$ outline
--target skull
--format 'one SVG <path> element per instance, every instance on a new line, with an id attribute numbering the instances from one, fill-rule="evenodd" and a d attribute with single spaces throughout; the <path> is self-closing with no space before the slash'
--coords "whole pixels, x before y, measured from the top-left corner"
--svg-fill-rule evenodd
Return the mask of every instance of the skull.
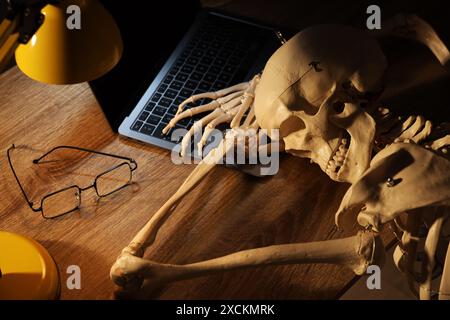
<path id="1" fill-rule="evenodd" d="M 324 172 L 333 180 L 352 183 L 368 168 L 371 156 L 375 132 L 375 122 L 364 108 L 372 98 L 374 93 L 380 93 L 383 88 L 383 78 L 387 65 L 387 61 L 376 40 L 359 30 L 344 26 L 332 25 L 322 25 L 309 28 L 299 33 L 287 42 L 274 53 L 266 65 L 255 93 L 255 116 L 262 129 L 280 129 L 280 138 L 284 141 L 286 151 L 297 156 L 308 158 L 319 165 Z"/>

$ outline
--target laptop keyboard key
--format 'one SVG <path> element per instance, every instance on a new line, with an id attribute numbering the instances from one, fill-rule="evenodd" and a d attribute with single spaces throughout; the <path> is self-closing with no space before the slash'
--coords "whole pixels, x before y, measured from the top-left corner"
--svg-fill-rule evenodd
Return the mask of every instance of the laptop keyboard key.
<path id="1" fill-rule="evenodd" d="M 198 84 L 198 81 L 188 80 L 185 85 L 185 88 L 189 89 L 193 89 L 192 90 L 196 88 Z"/>
<path id="2" fill-rule="evenodd" d="M 208 74 L 205 75 L 203 79 L 203 80 L 207 82 L 212 83 L 216 80 L 216 75 L 208 73 Z"/>
<path id="3" fill-rule="evenodd" d="M 215 64 L 219 66 L 223 66 L 225 64 L 225 60 L 222 58 L 216 58 L 214 62 Z"/>
<path id="4" fill-rule="evenodd" d="M 181 126 L 186 127 L 189 123 L 190 119 L 189 118 L 185 118 L 183 119 L 178 122 Z"/>
<path id="5" fill-rule="evenodd" d="M 140 132 L 147 135 L 151 135 L 153 132 L 155 128 L 154 126 L 147 124 L 145 124 L 141 127 Z"/>
<path id="6" fill-rule="evenodd" d="M 204 51 L 199 49 L 197 49 L 193 51 L 192 54 L 194 57 L 199 58 L 203 56 L 204 55 Z"/>
<path id="7" fill-rule="evenodd" d="M 143 122 L 141 121 L 136 121 L 133 125 L 131 129 L 134 131 L 139 131 L 139 130 L 143 124 Z"/>
<path id="8" fill-rule="evenodd" d="M 221 70 L 222 69 L 218 66 L 211 66 L 208 72 L 214 74 L 219 74 Z"/>
<path id="9" fill-rule="evenodd" d="M 170 88 L 177 91 L 181 89 L 183 85 L 183 83 L 174 80 L 170 86 Z"/>
<path id="10" fill-rule="evenodd" d="M 225 58 L 224 59 L 228 58 L 231 54 L 232 52 L 227 50 L 223 50 L 225 51 L 220 52 L 218 56 L 221 58 Z"/>
<path id="11" fill-rule="evenodd" d="M 174 67 L 169 71 L 169 75 L 175 76 L 173 75 L 175 75 L 179 72 L 179 68 Z"/>
<path id="12" fill-rule="evenodd" d="M 181 73 L 176 76 L 176 80 L 183 82 L 185 82 L 187 80 L 188 76 L 188 74 Z"/>
<path id="13" fill-rule="evenodd" d="M 139 117 L 138 119 L 141 121 L 145 122 L 145 121 L 149 115 L 149 112 L 143 111 Z"/>
<path id="14" fill-rule="evenodd" d="M 159 93 L 164 93 L 165 91 L 168 87 L 166 84 L 161 84 L 163 85 L 160 85 L 157 91 Z"/>
<path id="15" fill-rule="evenodd" d="M 178 97 L 174 100 L 174 104 L 177 106 L 181 104 L 186 98 L 180 96 Z"/>
<path id="16" fill-rule="evenodd" d="M 185 60 L 181 58 L 177 60 L 175 64 L 175 67 L 181 67 L 184 63 Z"/>
<path id="17" fill-rule="evenodd" d="M 195 72 L 191 75 L 190 79 L 198 81 L 202 79 L 203 75 L 201 73 Z"/>
<path id="18" fill-rule="evenodd" d="M 186 60 L 186 61 L 187 64 L 191 65 L 195 65 L 199 62 L 198 58 L 190 57 Z"/>
<path id="19" fill-rule="evenodd" d="M 185 65 L 181 70 L 181 72 L 187 73 L 191 73 L 193 71 L 193 67 L 191 66 Z"/>
<path id="20" fill-rule="evenodd" d="M 207 51 L 207 55 L 211 57 L 215 57 L 218 53 L 218 51 L 213 49 L 211 49 Z"/>
<path id="21" fill-rule="evenodd" d="M 225 74 L 221 74 L 218 79 L 221 81 L 227 82 L 230 81 L 231 77 L 227 74 L 223 73 Z"/>
<path id="22" fill-rule="evenodd" d="M 152 111 L 156 104 L 152 102 L 149 102 L 145 108 L 145 111 L 150 112 Z"/>
<path id="23" fill-rule="evenodd" d="M 146 122 L 152 125 L 156 125 L 155 126 L 160 122 L 161 118 L 155 115 L 151 115 L 147 120 Z"/>
<path id="24" fill-rule="evenodd" d="M 186 98 L 185 99 L 190 97 L 191 95 L 192 97 L 193 92 L 192 90 L 184 89 L 183 88 L 180 92 L 179 96 L 182 97 Z"/>
<path id="25" fill-rule="evenodd" d="M 201 82 L 199 86 L 199 89 L 205 91 L 209 91 L 211 88 L 211 84 L 207 82 Z"/>
<path id="26" fill-rule="evenodd" d="M 153 137 L 154 136 L 158 138 L 162 138 L 163 139 L 167 137 L 162 133 L 162 131 L 166 125 L 164 124 L 159 124 L 156 128 L 153 133 Z M 170 134 L 166 135 L 170 138 Z"/>
<path id="27" fill-rule="evenodd" d="M 174 77 L 170 75 L 167 75 L 164 80 L 163 83 L 168 85 L 169 84 L 170 84 Z"/>
<path id="28" fill-rule="evenodd" d="M 163 97 L 159 103 L 159 105 L 165 108 L 166 109 L 172 104 L 172 100 L 164 97 L 164 99 Z"/>
<path id="29" fill-rule="evenodd" d="M 230 74 L 234 73 L 235 69 L 235 67 L 231 65 L 228 65 L 224 67 L 224 71 Z"/>
<path id="30" fill-rule="evenodd" d="M 204 41 L 209 43 L 209 42 L 213 41 L 214 37 L 210 34 L 206 34 L 202 37 L 202 41 L 203 39 Z"/>
<path id="31" fill-rule="evenodd" d="M 175 98 L 177 96 L 177 92 L 173 90 L 169 89 L 170 90 L 167 90 L 164 96 L 171 99 Z"/>
<path id="32" fill-rule="evenodd" d="M 218 81 L 214 84 L 213 89 L 214 90 L 218 90 L 222 89 L 226 87 L 226 83 L 219 81 Z"/>
<path id="33" fill-rule="evenodd" d="M 196 67 L 196 71 L 203 74 L 204 73 L 208 70 L 208 66 L 206 66 L 201 64 Z"/>
<path id="34" fill-rule="evenodd" d="M 170 120 L 172 120 L 173 116 L 168 114 L 167 114 L 163 117 L 162 122 L 167 124 L 168 122 L 169 124 Z"/>
<path id="35" fill-rule="evenodd" d="M 203 64 L 210 65 L 212 63 L 213 59 L 213 58 L 205 56 L 206 57 L 203 57 L 201 61 Z"/>
<path id="36" fill-rule="evenodd" d="M 178 109 L 178 106 L 174 105 L 172 105 L 167 111 L 167 113 L 171 115 L 175 115 Z"/>
<path id="37" fill-rule="evenodd" d="M 162 117 L 165 113 L 166 109 L 162 107 L 158 106 L 156 106 L 153 111 L 153 114 L 157 115 Z"/>
<path id="38" fill-rule="evenodd" d="M 162 95 L 158 93 L 155 93 L 152 97 L 151 101 L 156 102 L 158 102 Z"/>

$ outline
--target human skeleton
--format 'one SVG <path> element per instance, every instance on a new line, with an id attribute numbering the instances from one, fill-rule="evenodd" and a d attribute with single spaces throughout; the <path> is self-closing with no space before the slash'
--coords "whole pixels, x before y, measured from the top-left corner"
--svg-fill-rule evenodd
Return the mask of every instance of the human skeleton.
<path id="1" fill-rule="evenodd" d="M 242 251 L 214 259 L 185 265 L 163 264 L 142 258 L 146 248 L 154 242 L 158 229 L 179 202 L 235 145 L 222 142 L 209 152 L 175 193 L 151 218 L 123 251 L 111 269 L 111 277 L 116 284 L 130 291 L 140 289 L 144 279 L 155 285 L 230 270 L 265 265 L 312 263 L 329 263 L 347 266 L 358 275 L 364 274 L 369 265 L 383 263 L 385 249 L 378 234 L 387 224 L 400 240 L 393 257 L 399 270 L 406 274 L 411 288 L 422 299 L 450 299 L 450 253 L 449 238 L 445 231 L 448 220 L 450 200 L 450 153 L 447 148 L 450 143 L 450 123 L 437 126 L 420 116 L 398 117 L 387 109 L 376 106 L 376 98 L 383 91 L 387 61 L 375 37 L 366 32 L 344 26 L 323 25 L 309 28 L 299 33 L 278 49 L 268 61 L 262 75 L 256 75 L 251 81 L 218 91 L 193 96 L 181 104 L 177 114 L 165 129 L 166 134 L 181 119 L 205 112 L 211 112 L 197 122 L 206 129 L 199 144 L 200 151 L 214 127 L 222 123 L 230 123 L 231 130 L 225 141 L 234 139 L 233 133 L 262 129 L 279 129 L 279 134 L 269 138 L 279 141 L 282 150 L 297 156 L 312 159 L 332 180 L 351 183 L 336 214 L 336 225 L 342 228 L 358 223 L 364 228 L 353 237 L 309 243 L 277 245 Z M 450 53 L 431 26 L 417 16 L 400 15 L 383 25 L 383 33 L 416 40 L 429 47 L 442 65 L 448 66 Z M 447 248 L 439 289 L 433 290 L 432 285 L 437 257 L 442 248 Z M 181 142 L 181 154 L 187 153 L 193 131 L 193 127 Z M 213 99 L 210 103 L 185 110 L 186 105 L 205 98 Z M 421 260 L 421 271 L 416 271 L 417 260 Z M 421 245 L 425 256 L 418 259 Z"/>

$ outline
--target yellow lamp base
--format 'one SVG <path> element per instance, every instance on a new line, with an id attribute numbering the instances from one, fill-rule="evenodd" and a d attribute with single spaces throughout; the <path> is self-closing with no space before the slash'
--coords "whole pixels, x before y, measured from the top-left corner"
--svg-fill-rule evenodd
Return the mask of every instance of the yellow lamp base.
<path id="1" fill-rule="evenodd" d="M 0 299 L 23 300 L 52 299 L 58 299 L 60 291 L 60 281 L 57 267 L 54 261 L 45 248 L 35 241 L 31 239 L 17 234 L 0 231 L 0 268 L 1 272 L 0 283 Z"/>

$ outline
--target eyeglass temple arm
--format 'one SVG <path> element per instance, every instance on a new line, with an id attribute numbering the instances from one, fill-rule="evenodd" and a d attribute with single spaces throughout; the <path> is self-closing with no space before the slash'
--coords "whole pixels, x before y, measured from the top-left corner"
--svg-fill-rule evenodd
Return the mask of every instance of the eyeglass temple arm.
<path id="1" fill-rule="evenodd" d="M 33 160 L 33 163 L 36 164 L 38 163 L 44 158 L 48 155 L 56 150 L 61 149 L 70 149 L 87 152 L 102 155 L 116 158 L 125 160 L 130 161 L 133 166 L 131 169 L 133 172 L 137 167 L 137 163 L 134 159 L 127 157 L 112 154 L 93 150 L 79 147 L 71 146 L 58 146 L 53 148 L 38 158 Z"/>
<path id="2" fill-rule="evenodd" d="M 9 164 L 14 176 L 17 183 L 26 201 L 30 207 L 34 212 L 38 212 L 41 211 L 41 208 L 34 208 L 33 205 L 34 204 L 27 196 L 20 182 L 12 164 L 11 158 L 10 155 L 10 151 L 15 148 L 15 147 L 14 143 L 7 151 L 7 156 Z"/>

